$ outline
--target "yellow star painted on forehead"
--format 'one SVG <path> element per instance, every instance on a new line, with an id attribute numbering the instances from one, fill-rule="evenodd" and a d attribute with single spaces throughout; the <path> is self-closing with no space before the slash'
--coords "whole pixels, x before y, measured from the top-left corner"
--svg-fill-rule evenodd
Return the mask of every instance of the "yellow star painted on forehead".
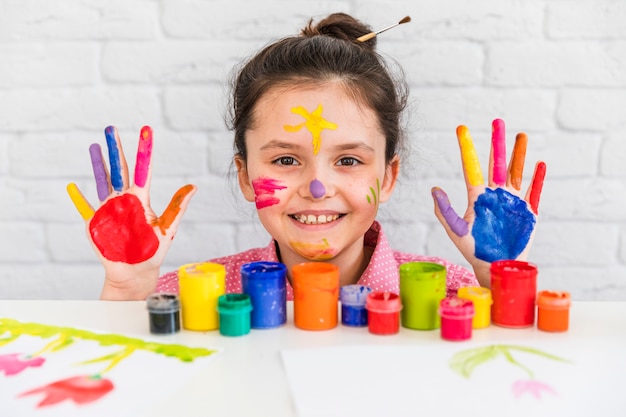
<path id="1" fill-rule="evenodd" d="M 288 132 L 297 132 L 304 126 L 309 130 L 313 138 L 312 142 L 314 155 L 318 154 L 321 144 L 321 131 L 324 129 L 328 129 L 333 130 L 337 129 L 337 124 L 327 121 L 321 116 L 323 109 L 321 103 L 317 108 L 317 109 L 310 113 L 302 106 L 295 107 L 291 109 L 292 113 L 302 116 L 306 121 L 297 125 L 284 125 L 284 130 Z"/>

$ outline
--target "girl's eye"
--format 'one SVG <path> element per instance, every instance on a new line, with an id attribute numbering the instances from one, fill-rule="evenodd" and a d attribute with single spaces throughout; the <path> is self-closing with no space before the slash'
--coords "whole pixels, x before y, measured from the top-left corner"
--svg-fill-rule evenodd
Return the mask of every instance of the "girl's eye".
<path id="1" fill-rule="evenodd" d="M 276 163 L 275 164 L 287 166 L 295 165 L 299 165 L 298 161 L 295 158 L 287 156 L 282 157 L 278 158 L 272 162 Z"/>
<path id="2" fill-rule="evenodd" d="M 356 159 L 352 157 L 343 157 L 345 158 L 341 158 L 337 163 L 337 165 L 344 166 L 353 166 L 359 164 L 359 161 Z"/>

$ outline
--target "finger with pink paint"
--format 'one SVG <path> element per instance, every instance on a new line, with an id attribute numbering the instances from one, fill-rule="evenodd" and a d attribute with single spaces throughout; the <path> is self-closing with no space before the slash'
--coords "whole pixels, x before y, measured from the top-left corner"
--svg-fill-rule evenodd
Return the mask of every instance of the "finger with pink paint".
<path id="1" fill-rule="evenodd" d="M 440 187 L 433 187 L 431 191 L 435 204 L 435 213 L 438 218 L 448 233 L 452 232 L 457 236 L 462 237 L 468 234 L 469 230 L 469 223 L 459 216 L 451 206 L 448 196 Z"/>
<path id="2" fill-rule="evenodd" d="M 99 144 L 95 143 L 89 147 L 89 151 L 97 190 L 98 197 L 101 202 L 105 200 L 111 193 L 111 187 L 109 174 L 103 159 L 101 148 Z"/>
<path id="3" fill-rule="evenodd" d="M 108 126 L 105 130 L 105 136 L 107 144 L 109 157 L 109 163 L 111 168 L 110 175 L 111 185 L 114 191 L 121 192 L 127 189 L 129 185 L 129 181 L 128 168 L 117 129 L 113 126 Z"/>
<path id="4" fill-rule="evenodd" d="M 484 181 L 482 172 L 479 161 L 471 136 L 467 127 L 463 125 L 457 127 L 456 132 L 459 144 L 462 160 L 463 169 L 466 185 L 468 189 L 483 185 Z"/>
<path id="5" fill-rule="evenodd" d="M 505 128 L 504 121 L 500 119 L 495 119 L 492 123 L 492 138 L 491 151 L 489 163 L 489 187 L 500 186 L 505 186 L 507 177 L 506 154 L 505 133 Z"/>
<path id="6" fill-rule="evenodd" d="M 145 126 L 141 129 L 136 159 L 134 178 L 134 184 L 139 187 L 146 187 L 149 182 L 151 170 L 151 161 L 153 141 L 153 136 L 151 126 Z"/>

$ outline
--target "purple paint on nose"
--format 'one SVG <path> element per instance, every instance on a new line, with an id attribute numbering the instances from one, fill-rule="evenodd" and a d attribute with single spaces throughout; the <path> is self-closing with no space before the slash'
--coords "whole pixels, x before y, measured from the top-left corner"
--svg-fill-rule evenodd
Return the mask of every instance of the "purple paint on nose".
<path id="1" fill-rule="evenodd" d="M 326 192 L 324 185 L 319 181 L 319 180 L 315 179 L 311 181 L 310 186 L 310 191 L 313 197 L 316 198 L 320 198 L 324 196 Z"/>

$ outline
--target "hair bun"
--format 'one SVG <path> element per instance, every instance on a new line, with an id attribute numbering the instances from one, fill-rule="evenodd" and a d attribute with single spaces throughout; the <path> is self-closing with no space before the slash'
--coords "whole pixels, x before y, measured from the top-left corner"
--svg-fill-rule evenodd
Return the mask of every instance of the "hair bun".
<path id="1" fill-rule="evenodd" d="M 301 30 L 300 34 L 305 37 L 311 37 L 320 35 L 327 36 L 357 44 L 367 50 L 374 51 L 376 46 L 376 37 L 364 42 L 358 42 L 357 38 L 368 33 L 372 32 L 372 28 L 366 24 L 345 13 L 334 13 L 315 23 L 310 19 L 307 25 Z"/>

